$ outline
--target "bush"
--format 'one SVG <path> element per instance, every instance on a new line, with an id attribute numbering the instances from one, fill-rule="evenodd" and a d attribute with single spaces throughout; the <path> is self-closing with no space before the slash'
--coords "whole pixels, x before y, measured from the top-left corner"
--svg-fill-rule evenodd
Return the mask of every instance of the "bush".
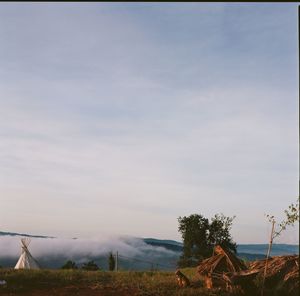
<path id="1" fill-rule="evenodd" d="M 75 262 L 74 262 L 70 260 L 69 260 L 60 268 L 63 269 L 78 269 L 78 268 Z"/>
<path id="2" fill-rule="evenodd" d="M 99 268 L 97 264 L 93 261 L 89 261 L 89 262 L 83 264 L 82 268 L 83 270 L 94 271 L 99 270 Z"/>

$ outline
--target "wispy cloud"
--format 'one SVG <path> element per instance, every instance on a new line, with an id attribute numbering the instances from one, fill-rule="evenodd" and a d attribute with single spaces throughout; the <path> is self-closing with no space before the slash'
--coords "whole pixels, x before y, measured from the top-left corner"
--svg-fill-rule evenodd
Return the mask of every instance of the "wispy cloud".
<path id="1" fill-rule="evenodd" d="M 297 15 L 295 5 L 223 4 L 123 4 L 60 4 L 2 5 L 0 11 L 0 39 L 2 46 L 0 52 L 0 75 L 1 197 L 0 222 L 6 230 L 89 236 L 99 232 L 99 225 L 107 224 L 103 232 L 109 233 L 178 238 L 176 218 L 181 215 L 197 212 L 210 216 L 217 212 L 239 216 L 235 240 L 246 242 L 260 242 L 264 239 L 256 233 L 257 227 L 267 227 L 263 215 L 267 210 L 281 217 L 284 208 L 297 196 L 298 174 L 297 109 L 297 37 L 296 33 Z M 241 237 L 242 224 L 253 229 L 249 238 Z M 253 215 L 249 216 L 249 207 L 253 207 Z"/>

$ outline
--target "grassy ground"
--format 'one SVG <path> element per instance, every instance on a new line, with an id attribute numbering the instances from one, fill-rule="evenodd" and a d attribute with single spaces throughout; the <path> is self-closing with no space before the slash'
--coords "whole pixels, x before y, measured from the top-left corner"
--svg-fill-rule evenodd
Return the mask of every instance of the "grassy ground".
<path id="1" fill-rule="evenodd" d="M 5 269 L 0 269 L 0 280 L 6 280 L 8 287 L 0 287 L 0 295 L 38 295 L 42 296 L 49 295 L 61 296 L 68 295 L 92 295 L 107 296 L 111 295 L 126 296 L 166 296 L 170 295 L 189 296 L 201 295 L 205 296 L 222 295 L 228 295 L 224 292 L 219 292 L 215 290 L 209 291 L 202 287 L 202 283 L 196 274 L 196 270 L 192 268 L 182 270 L 189 278 L 192 283 L 192 287 L 181 289 L 178 288 L 175 281 L 175 276 L 173 272 L 130 272 L 126 271 L 114 272 L 88 271 L 74 270 L 42 270 L 36 271 Z"/>

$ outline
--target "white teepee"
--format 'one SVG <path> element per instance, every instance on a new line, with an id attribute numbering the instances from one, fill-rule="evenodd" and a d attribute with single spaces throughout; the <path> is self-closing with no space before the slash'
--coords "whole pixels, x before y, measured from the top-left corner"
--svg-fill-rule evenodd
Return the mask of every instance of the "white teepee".
<path id="1" fill-rule="evenodd" d="M 40 269 L 40 268 L 36 260 L 33 258 L 28 249 L 28 247 L 30 243 L 30 239 L 28 238 L 23 238 L 22 240 L 21 238 L 22 247 L 21 245 L 22 250 L 21 255 L 15 267 L 15 269 Z"/>

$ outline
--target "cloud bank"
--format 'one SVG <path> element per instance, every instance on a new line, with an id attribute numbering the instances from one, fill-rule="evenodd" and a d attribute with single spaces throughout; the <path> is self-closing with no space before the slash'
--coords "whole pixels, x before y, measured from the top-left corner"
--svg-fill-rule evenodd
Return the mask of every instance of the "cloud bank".
<path id="1" fill-rule="evenodd" d="M 102 238 L 86 239 L 73 239 L 51 238 L 31 238 L 29 249 L 33 256 L 38 259 L 60 257 L 72 260 L 79 260 L 79 263 L 86 260 L 86 258 L 107 257 L 110 252 L 116 253 L 117 252 L 121 255 L 132 258 L 137 257 L 147 259 L 151 258 L 152 261 L 161 257 L 175 255 L 175 252 L 166 249 L 162 247 L 151 246 L 151 245 L 144 243 L 142 239 L 130 237 L 100 237 Z M 21 237 L 17 236 L 0 236 L 0 258 L 4 258 L 9 257 L 14 258 L 19 257 L 21 250 Z"/>

